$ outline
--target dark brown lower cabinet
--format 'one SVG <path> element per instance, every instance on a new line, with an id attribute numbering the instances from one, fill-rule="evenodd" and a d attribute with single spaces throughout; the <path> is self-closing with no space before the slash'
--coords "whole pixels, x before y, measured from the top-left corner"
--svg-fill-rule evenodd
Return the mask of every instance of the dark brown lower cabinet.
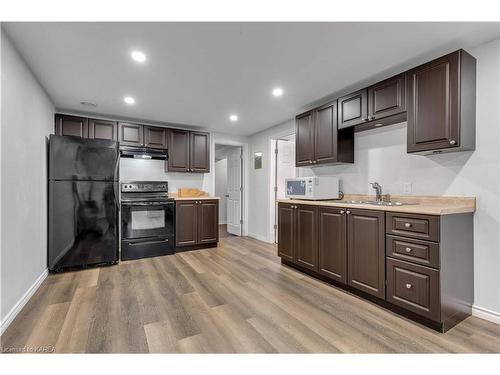
<path id="1" fill-rule="evenodd" d="M 218 243 L 218 200 L 178 200 L 176 203 L 176 247 L 182 247 L 200 245 L 214 243 Z"/>
<path id="2" fill-rule="evenodd" d="M 347 253 L 346 230 L 346 217 L 344 209 L 324 207 L 320 207 L 318 211 L 318 242 L 319 264 L 319 273 L 345 284 L 347 281 Z"/>
<path id="3" fill-rule="evenodd" d="M 296 238 L 295 261 L 301 266 L 313 270 L 318 270 L 318 257 L 317 234 L 317 215 L 318 209 L 316 206 L 304 205 L 296 205 L 295 211 L 296 221 Z"/>
<path id="4" fill-rule="evenodd" d="M 294 249 L 295 237 L 295 216 L 294 205 L 290 204 L 279 203 L 278 208 L 278 256 L 285 260 L 293 262 L 295 257 Z"/>
<path id="5" fill-rule="evenodd" d="M 352 209 L 345 210 L 347 214 L 348 250 L 348 284 L 353 287 L 367 293 L 382 299 L 385 299 L 385 214 L 383 211 Z"/>

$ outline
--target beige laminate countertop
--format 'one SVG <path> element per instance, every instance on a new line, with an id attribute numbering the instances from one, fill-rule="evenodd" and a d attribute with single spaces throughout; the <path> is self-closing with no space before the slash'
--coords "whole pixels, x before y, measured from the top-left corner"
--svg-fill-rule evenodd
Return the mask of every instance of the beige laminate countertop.
<path id="1" fill-rule="evenodd" d="M 292 199 L 283 199 L 277 201 L 279 202 L 321 206 L 327 206 L 343 208 L 354 208 L 376 210 L 391 212 L 410 213 L 432 215 L 445 215 L 463 213 L 473 213 L 476 209 L 476 197 L 456 197 L 402 196 L 391 196 L 391 201 L 396 201 L 404 203 L 417 203 L 408 205 L 396 206 L 378 206 L 370 204 L 354 204 L 343 202 L 349 200 L 364 200 L 375 201 L 375 196 L 357 195 L 346 195 L 342 200 L 322 200 L 316 201 Z"/>
<path id="2" fill-rule="evenodd" d="M 174 195 L 170 195 L 170 197 L 177 201 L 186 200 L 184 201 L 199 200 L 220 200 L 220 197 L 209 196 L 195 197 L 179 197 Z"/>

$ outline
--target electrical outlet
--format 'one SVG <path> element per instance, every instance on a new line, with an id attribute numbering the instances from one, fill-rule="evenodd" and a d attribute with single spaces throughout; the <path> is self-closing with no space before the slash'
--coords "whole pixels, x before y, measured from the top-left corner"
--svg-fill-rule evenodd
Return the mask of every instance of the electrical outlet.
<path id="1" fill-rule="evenodd" d="M 411 194 L 412 192 L 412 182 L 404 182 L 403 185 L 403 193 L 406 194 Z"/>

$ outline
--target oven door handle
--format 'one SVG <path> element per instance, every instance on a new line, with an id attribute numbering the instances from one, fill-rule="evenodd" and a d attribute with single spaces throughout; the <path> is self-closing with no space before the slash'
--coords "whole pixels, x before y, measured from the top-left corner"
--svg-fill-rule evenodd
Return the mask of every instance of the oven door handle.
<path id="1" fill-rule="evenodd" d="M 156 203 L 144 202 L 123 202 L 122 200 L 122 205 L 129 206 L 163 206 L 172 205 L 175 203 L 171 202 L 160 202 Z"/>
<path id="2" fill-rule="evenodd" d="M 162 239 L 164 240 L 149 241 L 133 242 L 129 242 L 130 247 L 131 246 L 144 245 L 157 244 L 169 242 L 169 239 Z"/>

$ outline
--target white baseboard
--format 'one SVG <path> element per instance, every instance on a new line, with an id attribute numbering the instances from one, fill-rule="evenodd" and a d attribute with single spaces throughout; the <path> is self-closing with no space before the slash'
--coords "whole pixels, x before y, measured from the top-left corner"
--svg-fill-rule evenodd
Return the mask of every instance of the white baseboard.
<path id="1" fill-rule="evenodd" d="M 3 334 L 22 309 L 34 294 L 48 275 L 48 269 L 45 269 L 42 273 L 20 299 L 10 311 L 8 312 L 3 321 L 0 322 L 0 335 L 4 335 Z"/>
<path id="2" fill-rule="evenodd" d="M 498 324 L 500 324 L 500 313 L 481 307 L 474 305 L 472 307 L 472 315 L 479 318 Z"/>
<path id="3" fill-rule="evenodd" d="M 273 243 L 269 241 L 269 239 L 264 236 L 259 235 L 254 233 L 248 233 L 248 236 L 267 243 Z"/>

